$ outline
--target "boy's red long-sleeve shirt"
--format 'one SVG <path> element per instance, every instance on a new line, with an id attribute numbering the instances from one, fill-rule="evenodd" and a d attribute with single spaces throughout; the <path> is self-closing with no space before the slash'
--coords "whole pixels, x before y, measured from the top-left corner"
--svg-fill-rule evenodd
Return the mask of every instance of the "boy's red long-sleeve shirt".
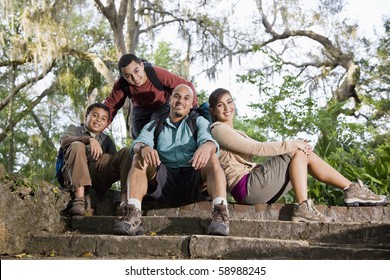
<path id="1" fill-rule="evenodd" d="M 169 94 L 164 91 L 158 90 L 149 79 L 141 86 L 130 86 L 122 76 L 114 84 L 111 94 L 105 99 L 104 104 L 110 109 L 110 118 L 109 122 L 110 124 L 116 115 L 119 109 L 121 109 L 124 104 L 127 97 L 131 99 L 133 107 L 139 107 L 146 110 L 152 110 L 166 103 L 169 98 Z M 191 87 L 194 93 L 194 99 L 193 106 L 197 106 L 198 102 L 195 89 L 192 83 L 158 66 L 153 66 L 157 76 L 163 85 L 171 92 L 174 88 L 180 84 L 185 84 Z M 123 85 L 129 87 L 130 96 L 122 90 Z"/>

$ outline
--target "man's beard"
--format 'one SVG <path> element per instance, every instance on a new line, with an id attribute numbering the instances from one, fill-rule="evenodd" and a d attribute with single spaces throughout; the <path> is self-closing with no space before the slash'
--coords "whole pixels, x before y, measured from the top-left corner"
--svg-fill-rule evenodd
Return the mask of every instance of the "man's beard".
<path id="1" fill-rule="evenodd" d="M 179 112 L 174 112 L 174 116 L 177 117 L 183 117 L 184 116 L 183 113 Z"/>

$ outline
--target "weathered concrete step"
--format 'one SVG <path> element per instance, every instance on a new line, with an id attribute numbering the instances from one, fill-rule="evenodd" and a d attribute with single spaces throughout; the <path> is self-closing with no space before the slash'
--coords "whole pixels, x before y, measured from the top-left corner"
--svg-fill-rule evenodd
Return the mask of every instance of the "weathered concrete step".
<path id="1" fill-rule="evenodd" d="M 202 235 L 168 236 L 135 236 L 137 237 L 106 235 L 63 234 L 65 235 L 50 236 L 34 235 L 25 250 L 31 254 L 38 254 L 43 257 L 83 257 L 88 256 L 92 258 L 160 259 L 236 259 L 313 259 L 317 260 L 324 259 L 390 259 L 390 249 L 372 248 L 332 244 L 325 245 L 296 240 L 280 240 L 260 238 L 236 237 L 232 236 L 224 237 Z"/>
<path id="2" fill-rule="evenodd" d="M 370 206 L 358 207 L 336 206 L 316 205 L 316 208 L 325 215 L 333 217 L 338 222 L 366 222 L 373 221 L 390 222 L 390 206 Z M 229 203 L 228 206 L 231 218 L 248 218 L 266 220 L 283 220 L 287 221 L 291 220 L 291 216 L 293 208 L 293 204 L 283 204 L 277 203 L 269 205 L 267 204 L 245 205 L 233 203 Z M 211 205 L 210 201 L 197 202 L 195 203 L 166 204 L 154 201 L 146 200 L 142 202 L 143 216 L 186 216 L 209 217 L 211 209 Z M 111 216 L 112 215 L 122 215 L 116 204 L 107 199 L 96 203 L 95 215 Z"/>
<path id="3" fill-rule="evenodd" d="M 251 219 L 230 219 L 230 235 L 243 237 L 266 238 L 292 240 L 307 240 L 325 243 L 333 243 L 356 244 L 362 243 L 371 244 L 376 244 L 390 249 L 390 223 L 367 222 L 361 223 L 297 223 L 285 221 L 267 221 Z M 145 230 L 150 233 L 154 233 L 158 235 L 182 235 L 205 234 L 208 226 L 210 222 L 210 218 L 189 217 L 170 217 L 144 216 L 142 219 Z M 115 223 L 120 217 L 104 216 L 87 216 L 70 218 L 70 229 L 79 233 L 96 234 L 112 234 L 112 230 Z"/>
<path id="4" fill-rule="evenodd" d="M 322 213 L 333 218 L 337 222 L 386 222 L 390 223 L 390 206 L 366 206 L 358 207 L 336 206 L 316 205 L 316 208 Z M 273 220 L 290 221 L 293 208 L 293 204 L 262 204 L 252 205 L 228 204 L 229 213 L 231 218 L 242 219 L 242 218 L 262 220 Z M 164 216 L 181 217 L 185 216 L 202 217 L 206 218 L 210 217 L 211 209 L 211 203 L 207 201 L 188 204 L 177 205 L 171 204 L 166 204 L 150 201 L 145 201 L 142 206 L 144 216 Z M 122 213 L 117 213 L 117 215 L 122 215 Z"/>

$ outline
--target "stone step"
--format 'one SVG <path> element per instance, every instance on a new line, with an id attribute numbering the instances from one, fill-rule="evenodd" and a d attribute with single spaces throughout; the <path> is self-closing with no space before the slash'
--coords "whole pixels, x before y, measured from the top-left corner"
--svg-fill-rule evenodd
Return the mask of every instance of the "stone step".
<path id="1" fill-rule="evenodd" d="M 336 206 L 316 205 L 316 208 L 322 213 L 333 218 L 337 222 L 386 222 L 390 223 L 390 206 L 366 206 L 358 207 Z M 253 205 L 231 204 L 229 202 L 228 207 L 231 218 L 242 219 L 273 220 L 286 221 L 290 221 L 293 209 L 293 204 L 259 204 Z M 211 209 L 211 203 L 207 201 L 185 204 L 164 204 L 152 201 L 144 201 L 142 205 L 143 212 L 143 216 L 155 216 L 178 217 L 190 216 L 193 217 L 202 217 L 206 218 L 210 217 Z M 114 214 L 101 214 L 106 216 L 115 215 L 123 215 L 118 209 Z"/>
<path id="2" fill-rule="evenodd" d="M 252 206 L 233 204 L 229 204 L 230 219 L 230 237 L 210 236 L 205 234 L 210 221 L 211 206 L 208 201 L 184 205 L 166 205 L 151 203 L 143 203 L 143 222 L 146 231 L 145 235 L 133 237 L 112 235 L 113 225 L 121 216 L 89 216 L 66 218 L 69 231 L 64 234 L 53 235 L 47 234 L 33 234 L 27 243 L 25 251 L 31 254 L 37 254 L 42 258 L 70 258 L 85 257 L 99 259 L 303 259 L 307 260 L 338 259 L 390 259 L 390 228 L 389 207 L 335 207 L 317 206 L 320 211 L 335 218 L 336 223 L 294 223 L 290 221 L 293 205 L 256 205 Z"/>
<path id="3" fill-rule="evenodd" d="M 340 259 L 390 259 L 390 248 L 372 248 L 364 246 L 365 244 L 358 245 L 332 244 L 328 243 L 324 244 L 305 240 L 289 240 L 230 236 L 226 237 L 202 235 L 158 236 L 122 236 L 72 233 L 59 235 L 33 235 L 25 250 L 29 253 L 39 255 L 43 258 L 70 258 L 113 259 L 239 259 L 285 259 L 290 260 L 303 259 L 307 260 Z"/>
<path id="4" fill-rule="evenodd" d="M 298 223 L 286 221 L 258 220 L 254 219 L 230 219 L 230 235 L 238 237 L 263 238 L 273 239 L 296 240 L 305 240 L 323 243 L 358 244 L 360 243 L 371 244 L 370 246 L 381 246 L 390 249 L 390 223 L 377 222 L 349 223 Z M 182 235 L 205 234 L 210 223 L 210 218 L 186 217 L 144 216 L 142 219 L 146 234 L 167 235 Z M 85 216 L 70 218 L 69 225 L 70 230 L 85 234 L 112 234 L 112 230 L 115 223 L 121 217 L 103 216 Z"/>

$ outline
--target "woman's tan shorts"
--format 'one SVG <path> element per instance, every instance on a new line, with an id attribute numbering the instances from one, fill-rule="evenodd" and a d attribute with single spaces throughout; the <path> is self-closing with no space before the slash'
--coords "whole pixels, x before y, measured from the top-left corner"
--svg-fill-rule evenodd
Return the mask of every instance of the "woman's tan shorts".
<path id="1" fill-rule="evenodd" d="M 247 188 L 248 192 L 246 198 L 242 202 L 246 204 L 274 203 L 292 188 L 289 175 L 289 165 L 292 158 L 290 154 L 286 154 L 284 155 L 272 157 L 263 164 L 253 169 L 249 175 L 248 179 Z"/>

